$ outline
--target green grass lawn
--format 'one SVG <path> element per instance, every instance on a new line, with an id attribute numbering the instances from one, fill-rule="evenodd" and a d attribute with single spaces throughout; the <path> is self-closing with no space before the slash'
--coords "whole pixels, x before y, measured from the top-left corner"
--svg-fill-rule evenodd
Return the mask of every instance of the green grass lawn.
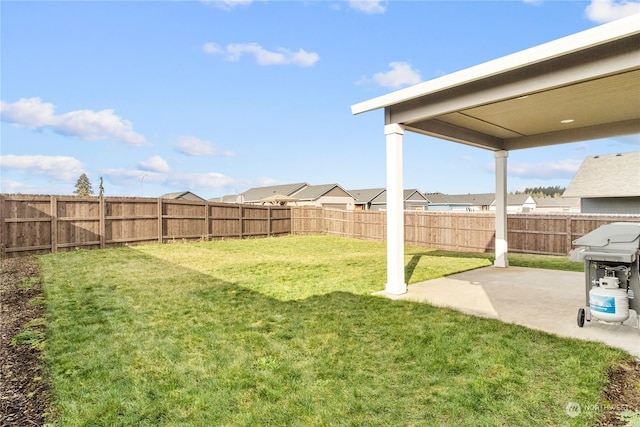
<path id="1" fill-rule="evenodd" d="M 564 410 L 570 401 L 596 406 L 607 380 L 606 369 L 630 356 L 604 345 L 560 338 L 521 327 L 422 304 L 370 296 L 383 288 L 386 280 L 385 244 L 323 236 L 290 237 L 156 245 L 89 251 L 76 251 L 40 257 L 46 298 L 48 329 L 44 355 L 51 383 L 54 411 L 59 425 L 116 426 L 142 425 L 159 426 L 325 426 L 329 425 L 450 426 L 583 426 L 592 424 L 599 413 L 589 410 L 571 419 Z M 491 264 L 490 256 L 451 253 L 406 247 L 407 282 L 413 283 Z M 549 257 L 545 265 L 560 268 L 579 268 L 558 257 Z M 537 262 L 533 256 L 510 257 L 512 266 Z"/>

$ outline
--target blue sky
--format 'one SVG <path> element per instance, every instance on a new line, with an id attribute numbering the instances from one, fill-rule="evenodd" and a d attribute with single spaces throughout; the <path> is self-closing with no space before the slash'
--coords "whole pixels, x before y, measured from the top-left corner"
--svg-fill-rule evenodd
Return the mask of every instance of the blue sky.
<path id="1" fill-rule="evenodd" d="M 168 192 L 191 191 L 205 198 L 236 194 L 253 187 L 303 182 L 315 185 L 336 183 L 348 190 L 386 186 L 384 141 L 382 111 L 352 116 L 350 105 L 596 26 L 640 11 L 640 1 L 592 1 L 272 1 L 126 1 L 104 2 L 3 1 L 0 5 L 1 29 L 1 192 L 6 193 L 71 194 L 79 174 L 87 173 L 96 192 L 102 176 L 106 196 L 139 196 L 156 197 Z M 409 133 L 404 137 L 404 186 L 426 192 L 440 192 L 452 194 L 493 192 L 495 188 L 492 152 Z M 511 152 L 508 161 L 509 192 L 535 186 L 567 186 L 585 156 L 640 150 L 640 135 Z"/>

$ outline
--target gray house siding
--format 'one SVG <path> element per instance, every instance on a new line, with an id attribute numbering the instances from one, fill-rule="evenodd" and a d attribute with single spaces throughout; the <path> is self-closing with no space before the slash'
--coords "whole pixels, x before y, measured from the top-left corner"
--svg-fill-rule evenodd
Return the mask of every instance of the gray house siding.
<path id="1" fill-rule="evenodd" d="M 613 197 L 609 198 L 581 198 L 581 212 L 584 213 L 620 214 L 640 214 L 640 197 Z"/>

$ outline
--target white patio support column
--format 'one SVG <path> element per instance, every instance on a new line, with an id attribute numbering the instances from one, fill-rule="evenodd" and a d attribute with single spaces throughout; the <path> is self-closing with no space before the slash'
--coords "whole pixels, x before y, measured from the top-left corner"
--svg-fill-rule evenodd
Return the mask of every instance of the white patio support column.
<path id="1" fill-rule="evenodd" d="M 386 146 L 387 187 L 386 192 L 387 214 L 387 280 L 385 291 L 390 294 L 403 294 L 407 292 L 404 273 L 404 216 L 403 193 L 403 164 L 402 160 L 403 152 L 402 148 L 404 128 L 397 124 L 385 125 Z"/>
<path id="2" fill-rule="evenodd" d="M 495 226 L 495 256 L 494 267 L 508 267 L 507 220 L 507 163 L 508 151 L 501 150 L 494 153 L 496 170 L 496 203 Z"/>

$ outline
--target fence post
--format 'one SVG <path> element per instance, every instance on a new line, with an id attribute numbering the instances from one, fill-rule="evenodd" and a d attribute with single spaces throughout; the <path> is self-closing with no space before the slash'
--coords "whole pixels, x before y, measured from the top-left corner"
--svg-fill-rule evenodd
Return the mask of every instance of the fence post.
<path id="1" fill-rule="evenodd" d="M 570 214 L 565 222 L 566 235 L 565 245 L 566 245 L 565 249 L 565 253 L 568 253 L 572 248 L 572 218 L 573 218 Z"/>
<path id="2" fill-rule="evenodd" d="M 163 227 L 163 202 L 162 198 L 158 198 L 157 201 L 158 226 L 158 231 L 157 229 L 158 235 L 158 241 L 159 243 L 163 243 L 164 230 Z"/>
<path id="3" fill-rule="evenodd" d="M 267 235 L 269 238 L 272 234 L 272 208 L 273 207 L 269 206 L 267 208 Z"/>
<path id="4" fill-rule="evenodd" d="M 244 234 L 244 210 L 243 205 L 239 205 L 239 238 L 243 240 Z"/>
<path id="5" fill-rule="evenodd" d="M 100 196 L 99 203 L 99 225 L 100 247 L 101 249 L 105 248 L 106 234 L 106 226 L 105 222 L 106 216 L 105 201 L 103 196 Z"/>
<path id="6" fill-rule="evenodd" d="M 290 229 L 290 234 L 295 234 L 295 230 L 294 213 L 294 208 L 290 206 L 289 207 L 289 211 Z"/>
<path id="7" fill-rule="evenodd" d="M 205 241 L 208 241 L 209 239 L 209 202 L 205 200 L 205 204 L 204 206 L 205 210 L 204 221 L 205 219 L 204 232 L 205 236 Z"/>
<path id="8" fill-rule="evenodd" d="M 58 219 L 57 208 L 57 196 L 51 196 L 50 201 L 51 227 L 51 252 L 56 254 L 58 244 L 57 240 L 58 234 L 58 224 L 57 217 Z"/>

